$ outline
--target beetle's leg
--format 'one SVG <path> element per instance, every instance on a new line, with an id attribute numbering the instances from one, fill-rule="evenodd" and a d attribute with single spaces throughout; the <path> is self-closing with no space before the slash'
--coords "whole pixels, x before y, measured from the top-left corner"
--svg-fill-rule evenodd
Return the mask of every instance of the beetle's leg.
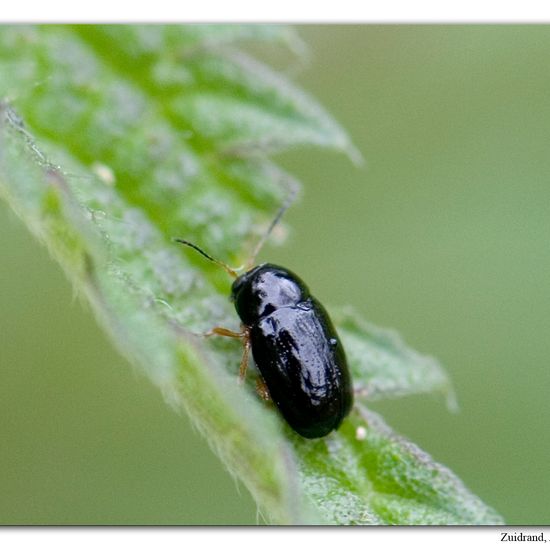
<path id="1" fill-rule="evenodd" d="M 236 332 L 222 327 L 215 327 L 202 335 L 208 337 L 215 335 L 243 339 L 246 335 L 245 331 L 240 332 Z"/>
<path id="2" fill-rule="evenodd" d="M 239 382 L 241 383 L 244 381 L 247 369 L 249 355 L 251 347 L 249 328 L 242 326 L 242 332 L 237 332 L 221 327 L 215 327 L 203 334 L 206 338 L 215 335 L 228 337 L 241 339 L 243 343 L 243 353 L 239 370 Z"/>
<path id="3" fill-rule="evenodd" d="M 268 389 L 263 378 L 259 377 L 256 380 L 256 391 L 261 398 L 265 401 L 267 401 L 272 402 L 271 397 Z"/>
<path id="4" fill-rule="evenodd" d="M 240 366 L 239 373 L 239 383 L 243 384 L 248 366 L 248 361 L 251 347 L 251 343 L 250 336 L 248 328 L 243 327 L 243 335 L 241 336 L 243 341 L 243 353 Z"/>

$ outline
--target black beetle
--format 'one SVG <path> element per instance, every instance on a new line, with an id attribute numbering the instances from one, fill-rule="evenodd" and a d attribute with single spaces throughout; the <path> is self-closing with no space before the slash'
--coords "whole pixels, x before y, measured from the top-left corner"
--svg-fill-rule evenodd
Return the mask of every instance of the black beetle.
<path id="1" fill-rule="evenodd" d="M 287 269 L 270 264 L 261 264 L 240 276 L 233 282 L 231 295 L 242 324 L 247 328 L 253 357 L 271 397 L 290 426 L 303 437 L 316 438 L 324 436 L 338 427 L 350 411 L 353 399 L 351 381 L 343 348 L 326 310 L 309 292 L 307 287 L 300 278 Z"/>
<path id="2" fill-rule="evenodd" d="M 239 378 L 244 379 L 250 349 L 264 383 L 259 385 L 259 393 L 272 399 L 291 428 L 305 438 L 320 438 L 338 428 L 351 409 L 353 402 L 353 390 L 344 350 L 328 314 L 322 304 L 313 297 L 302 280 L 288 269 L 267 263 L 248 269 L 242 276 L 222 262 L 211 257 L 194 244 L 181 239 L 174 240 L 193 248 L 210 260 L 222 266 L 235 280 L 232 286 L 231 297 L 242 323 L 242 333 L 237 333 L 221 327 L 217 327 L 208 332 L 207 336 L 214 334 L 242 339 L 244 348 Z M 257 247 L 249 263 L 252 264 L 259 249 L 285 210 L 285 205 L 280 211 Z"/>

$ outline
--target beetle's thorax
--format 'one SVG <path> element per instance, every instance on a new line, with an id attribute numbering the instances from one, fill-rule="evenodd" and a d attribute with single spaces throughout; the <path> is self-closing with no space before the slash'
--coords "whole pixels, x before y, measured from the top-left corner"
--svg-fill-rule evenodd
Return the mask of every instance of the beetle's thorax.
<path id="1" fill-rule="evenodd" d="M 250 326 L 265 316 L 282 307 L 292 307 L 309 298 L 309 292 L 306 286 L 300 278 L 290 271 L 282 267 L 271 264 L 260 264 L 237 278 L 232 285 L 231 298 L 234 302 L 238 314 L 244 324 Z"/>

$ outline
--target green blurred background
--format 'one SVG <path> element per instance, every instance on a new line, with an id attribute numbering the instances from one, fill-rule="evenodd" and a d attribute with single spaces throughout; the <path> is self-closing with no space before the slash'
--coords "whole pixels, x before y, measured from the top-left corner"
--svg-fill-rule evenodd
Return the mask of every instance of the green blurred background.
<path id="1" fill-rule="evenodd" d="M 331 153 L 303 150 L 279 157 L 282 163 L 305 183 L 302 199 L 285 217 L 292 233 L 283 247 L 266 247 L 261 258 L 288 265 L 307 280 L 316 295 L 329 305 L 352 304 L 374 323 L 398 329 L 412 347 L 438 357 L 450 372 L 458 394 L 460 413 L 449 414 L 440 400 L 423 396 L 374 404 L 391 425 L 455 471 L 471 489 L 513 524 L 550 524 L 549 358 L 550 354 L 550 27 L 546 26 L 306 26 L 298 30 L 312 52 L 309 62 L 279 60 L 347 129 L 366 159 L 364 168 L 353 167 L 347 159 Z M 256 507 L 245 488 L 229 476 L 187 420 L 167 407 L 156 389 L 116 353 L 49 256 L 2 203 L 0 221 L 3 246 L 0 267 L 0 523 L 256 524 Z"/>

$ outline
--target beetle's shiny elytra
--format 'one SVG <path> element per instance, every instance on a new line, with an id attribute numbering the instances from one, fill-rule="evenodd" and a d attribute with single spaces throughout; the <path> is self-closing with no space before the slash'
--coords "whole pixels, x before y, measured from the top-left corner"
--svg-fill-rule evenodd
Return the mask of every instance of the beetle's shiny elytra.
<path id="1" fill-rule="evenodd" d="M 249 335 L 252 355 L 271 396 L 284 418 L 295 431 L 306 438 L 320 438 L 338 428 L 352 407 L 353 395 L 351 380 L 344 351 L 337 334 L 325 308 L 310 294 L 308 288 L 299 277 L 287 269 L 270 264 L 261 264 L 240 276 L 233 282 L 231 296 L 238 314 Z"/>

